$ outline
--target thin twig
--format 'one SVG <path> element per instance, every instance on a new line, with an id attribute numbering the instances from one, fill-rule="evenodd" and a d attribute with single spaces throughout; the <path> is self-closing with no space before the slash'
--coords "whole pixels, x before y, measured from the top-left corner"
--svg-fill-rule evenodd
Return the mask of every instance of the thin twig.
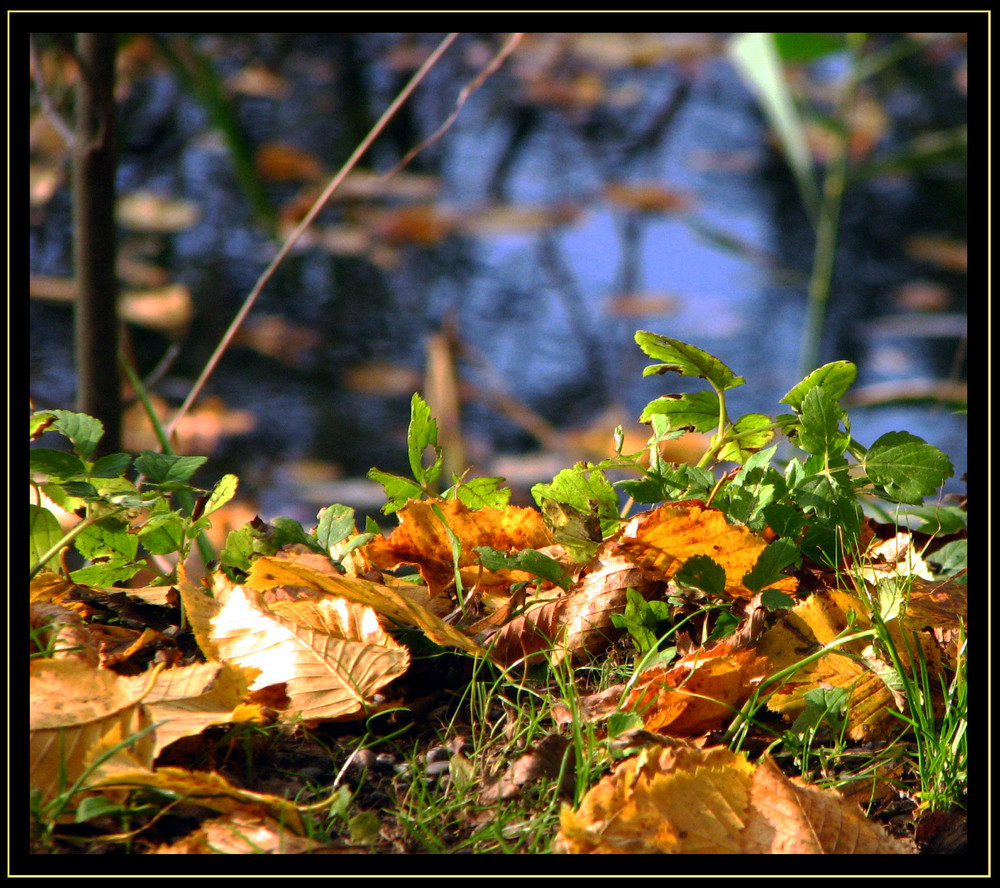
<path id="1" fill-rule="evenodd" d="M 439 139 L 453 124 L 465 103 L 472 93 L 477 90 L 488 77 L 493 74 L 516 47 L 523 36 L 523 32 L 515 32 L 510 35 L 504 45 L 484 68 L 477 77 L 463 88 L 456 101 L 454 110 L 444 122 L 433 134 L 411 150 L 387 173 L 383 176 L 383 180 L 387 180 L 404 168 L 411 162 L 413 158 Z"/>
<path id="2" fill-rule="evenodd" d="M 252 308 L 264 287 L 292 248 L 328 201 L 346 176 L 433 66 L 458 36 L 458 32 L 447 35 L 417 71 L 335 176 L 300 223 L 290 235 L 281 249 L 260 277 L 218 345 L 186 399 L 167 427 L 168 436 L 172 433 L 198 396 L 236 332 Z"/>

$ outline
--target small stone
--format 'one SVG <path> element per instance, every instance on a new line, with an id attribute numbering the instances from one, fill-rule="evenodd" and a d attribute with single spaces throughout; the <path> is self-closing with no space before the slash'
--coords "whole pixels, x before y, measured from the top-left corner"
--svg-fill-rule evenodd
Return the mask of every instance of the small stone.
<path id="1" fill-rule="evenodd" d="M 437 778 L 449 773 L 450 767 L 450 762 L 447 760 L 440 761 L 440 760 L 429 764 L 426 770 L 427 776 L 431 778 Z"/>
<path id="2" fill-rule="evenodd" d="M 452 754 L 450 750 L 441 746 L 436 746 L 427 751 L 426 758 L 428 764 L 439 762 L 445 762 L 449 760 Z"/>
<path id="3" fill-rule="evenodd" d="M 357 773 L 374 769 L 377 757 L 373 751 L 366 748 L 361 748 L 355 753 L 348 770 Z"/>

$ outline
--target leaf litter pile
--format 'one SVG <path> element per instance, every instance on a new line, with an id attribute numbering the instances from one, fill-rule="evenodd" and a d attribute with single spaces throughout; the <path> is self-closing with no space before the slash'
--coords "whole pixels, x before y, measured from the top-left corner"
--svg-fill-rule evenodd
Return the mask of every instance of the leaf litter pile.
<path id="1" fill-rule="evenodd" d="M 384 486 L 395 528 L 357 530 L 352 510 L 331 505 L 309 533 L 285 520 L 254 522 L 231 535 L 214 569 L 193 578 L 179 561 L 173 582 L 125 589 L 46 566 L 32 576 L 31 759 L 35 852 L 182 853 L 492 852 L 645 853 L 911 853 L 962 849 L 965 815 L 941 805 L 913 758 L 929 754 L 923 712 L 932 726 L 948 719 L 965 659 L 964 528 L 940 531 L 963 507 L 917 508 L 925 524 L 916 530 L 861 515 L 854 482 L 831 482 L 855 442 L 839 429 L 846 417 L 829 408 L 846 389 L 843 362 L 817 370 L 784 398 L 794 412 L 772 422 L 812 456 L 777 472 L 766 424 L 755 414 L 732 423 L 714 439 L 714 455 L 740 464 L 720 481 L 708 470 L 659 463 L 656 444 L 678 431 L 707 430 L 701 411 L 717 424 L 722 391 L 743 381 L 710 356 L 673 340 L 637 333 L 637 342 L 666 369 L 706 378 L 716 394 L 660 398 L 643 413 L 655 432 L 645 459 L 577 465 L 531 491 L 540 509 L 512 506 L 500 479 L 459 479 L 449 491 L 433 493 L 441 462 L 434 422 L 422 398 L 413 398 L 409 443 L 412 480 L 371 471 Z M 858 452 L 865 480 L 890 501 L 920 503 L 921 488 L 943 481 L 936 456 L 901 432 Z M 620 508 L 619 489 L 651 508 L 628 517 Z M 639 480 L 610 481 L 624 465 L 641 466 Z"/>

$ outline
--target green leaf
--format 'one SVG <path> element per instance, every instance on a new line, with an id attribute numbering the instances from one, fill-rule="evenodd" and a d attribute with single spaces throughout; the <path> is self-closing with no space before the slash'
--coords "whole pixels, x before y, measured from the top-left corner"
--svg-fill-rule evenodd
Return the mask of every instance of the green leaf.
<path id="1" fill-rule="evenodd" d="M 772 612 L 784 609 L 791 609 L 795 603 L 794 599 L 788 594 L 776 589 L 764 589 L 761 595 L 761 601 L 763 605 L 767 610 Z"/>
<path id="2" fill-rule="evenodd" d="M 707 555 L 697 555 L 688 559 L 673 577 L 676 581 L 685 585 L 694 587 L 710 594 L 720 595 L 725 592 L 726 577 L 724 568 Z"/>
<path id="3" fill-rule="evenodd" d="M 959 532 L 967 528 L 967 511 L 956 506 L 947 506 L 934 505 L 926 507 L 918 507 L 908 511 L 906 515 L 919 518 L 923 522 L 917 530 L 929 534 L 950 534 Z"/>
<path id="4" fill-rule="evenodd" d="M 77 456 L 67 452 L 46 448 L 32 448 L 29 452 L 29 468 L 32 473 L 42 474 L 53 480 L 62 481 L 75 478 L 86 472 L 86 464 Z"/>
<path id="5" fill-rule="evenodd" d="M 549 499 L 572 507 L 579 512 L 590 513 L 596 508 L 603 534 L 607 535 L 617 529 L 619 523 L 618 508 L 618 495 L 602 470 L 597 469 L 587 462 L 579 462 L 573 468 L 561 470 L 550 483 L 538 483 L 531 488 L 532 496 L 544 512 L 543 499 Z"/>
<path id="6" fill-rule="evenodd" d="M 193 476 L 197 469 L 207 461 L 207 457 L 199 456 L 180 456 L 157 453 L 153 451 L 145 450 L 135 460 L 135 468 L 153 484 L 167 484 L 173 482 L 186 482 Z"/>
<path id="7" fill-rule="evenodd" d="M 146 567 L 146 563 L 142 560 L 136 561 L 116 556 L 106 561 L 98 562 L 72 572 L 69 576 L 73 582 L 78 584 L 105 587 L 110 587 L 117 583 L 126 581 L 130 579 Z"/>
<path id="8" fill-rule="evenodd" d="M 30 564 L 33 568 L 39 559 L 62 539 L 63 533 L 55 516 L 46 508 L 33 504 L 29 504 L 30 513 L 29 519 Z M 55 570 L 59 568 L 58 553 L 42 566 Z"/>
<path id="9" fill-rule="evenodd" d="M 139 533 L 139 538 L 143 545 L 150 553 L 160 555 L 178 552 L 182 549 L 185 538 L 185 532 L 190 522 L 177 512 L 171 511 L 154 515 L 149 518 Z"/>
<path id="10" fill-rule="evenodd" d="M 951 577 L 967 567 L 967 539 L 953 541 L 942 546 L 939 550 L 927 555 L 927 560 L 939 566 L 939 572 L 942 577 Z"/>
<path id="11" fill-rule="evenodd" d="M 237 475 L 232 474 L 226 474 L 220 480 L 213 489 L 206 502 L 202 515 L 203 517 L 209 515 L 220 508 L 232 499 L 235 495 L 239 483 Z"/>
<path id="12" fill-rule="evenodd" d="M 800 735 L 816 730 L 825 721 L 833 731 L 839 731 L 848 700 L 847 691 L 839 686 L 831 688 L 812 688 L 803 694 L 805 706 L 788 730 L 793 734 Z"/>
<path id="13" fill-rule="evenodd" d="M 669 606 L 667 602 L 656 600 L 647 600 L 633 588 L 629 587 L 626 591 L 626 605 L 622 614 L 611 614 L 612 626 L 628 631 L 639 653 L 643 654 L 656 648 L 659 641 L 657 630 L 660 624 L 669 618 Z"/>
<path id="14" fill-rule="evenodd" d="M 100 458 L 95 462 L 89 473 L 91 478 L 109 479 L 122 477 L 128 469 L 132 459 L 131 455 L 127 453 L 113 453 Z"/>
<path id="15" fill-rule="evenodd" d="M 305 545 L 317 552 L 323 552 L 322 548 L 313 537 L 306 532 L 299 521 L 288 517 L 279 516 L 271 520 L 268 525 L 267 538 L 270 544 L 276 551 L 290 544 L 298 544 Z"/>
<path id="16" fill-rule="evenodd" d="M 526 571 L 556 584 L 565 589 L 569 589 L 573 580 L 567 575 L 558 561 L 534 549 L 525 549 L 509 554 L 488 546 L 479 546 L 474 549 L 479 554 L 481 563 L 487 570 L 494 571 L 505 569 Z"/>
<path id="17" fill-rule="evenodd" d="M 240 528 L 229 532 L 225 545 L 220 554 L 220 565 L 225 568 L 234 568 L 244 571 L 250 570 L 250 561 L 254 551 L 254 542 L 258 536 L 252 525 L 248 524 Z"/>
<path id="18" fill-rule="evenodd" d="M 735 438 L 721 447 L 716 457 L 721 461 L 732 461 L 742 465 L 755 453 L 772 440 L 774 436 L 773 420 L 765 414 L 752 413 L 740 417 L 726 433 L 726 437 Z"/>
<path id="19" fill-rule="evenodd" d="M 646 331 L 638 331 L 635 335 L 635 341 L 648 356 L 664 362 L 660 364 L 648 366 L 644 369 L 643 375 L 662 374 L 668 372 L 676 372 L 683 376 L 695 376 L 707 379 L 717 391 L 723 391 L 745 383 L 745 379 L 734 374 L 732 370 L 717 358 L 700 349 L 677 340 Z"/>
<path id="20" fill-rule="evenodd" d="M 339 504 L 334 504 L 320 511 L 316 533 L 317 541 L 328 554 L 340 543 L 356 531 L 355 509 Z"/>
<path id="21" fill-rule="evenodd" d="M 840 429 L 840 422 L 846 417 L 846 413 L 839 405 L 836 399 L 821 386 L 811 388 L 805 396 L 802 403 L 802 428 L 797 440 L 798 446 L 807 452 L 819 456 L 825 465 L 844 454 L 850 440 L 850 435 Z"/>
<path id="22" fill-rule="evenodd" d="M 674 394 L 663 396 L 647 404 L 639 418 L 642 423 L 649 422 L 654 415 L 664 416 L 666 420 L 665 428 L 670 431 L 691 431 L 706 432 L 716 429 L 719 424 L 720 408 L 718 395 L 713 391 L 702 391 L 688 394 Z"/>
<path id="23" fill-rule="evenodd" d="M 772 529 L 777 536 L 792 539 L 797 539 L 805 525 L 806 519 L 800 510 L 783 503 L 773 503 L 763 507 L 763 514 L 768 527 Z"/>
<path id="24" fill-rule="evenodd" d="M 800 556 L 798 548 L 792 540 L 786 539 L 779 539 L 766 546 L 759 556 L 752 569 L 743 576 L 743 584 L 752 591 L 756 592 L 786 578 L 784 570 L 798 560 Z"/>
<path id="25" fill-rule="evenodd" d="M 100 500 L 101 495 L 95 486 L 89 482 L 83 481 L 66 481 L 61 485 L 67 495 L 89 501 Z"/>
<path id="26" fill-rule="evenodd" d="M 789 405 L 796 413 L 802 413 L 802 403 L 808 392 L 821 385 L 833 399 L 837 401 L 842 397 L 856 380 L 857 368 L 853 363 L 846 361 L 838 361 L 826 364 L 815 370 L 788 392 L 779 402 Z"/>
<path id="27" fill-rule="evenodd" d="M 763 525 L 762 511 L 776 499 L 782 498 L 787 488 L 782 477 L 769 463 L 778 449 L 776 445 L 751 455 L 735 478 L 722 488 L 722 506 L 727 516 L 732 521 L 750 526 L 752 530 L 759 531 Z"/>
<path id="28" fill-rule="evenodd" d="M 466 506 L 471 509 L 480 509 L 485 507 L 502 508 L 506 507 L 509 503 L 512 492 L 510 488 L 500 487 L 506 479 L 498 477 L 479 477 L 460 483 L 454 488 L 457 498 Z"/>
<path id="29" fill-rule="evenodd" d="M 951 461 L 939 450 L 918 437 L 905 432 L 890 432 L 883 435 L 871 445 L 863 463 L 868 478 L 875 484 L 882 488 L 890 498 L 902 503 L 921 504 L 924 497 L 934 493 L 954 471 Z"/>
<path id="30" fill-rule="evenodd" d="M 84 459 L 89 459 L 92 455 L 104 432 L 103 424 L 98 420 L 85 414 L 62 410 L 52 410 L 48 412 L 55 418 L 51 428 L 60 432 L 72 442 L 75 452 Z"/>
<path id="31" fill-rule="evenodd" d="M 134 559 L 138 551 L 138 538 L 129 532 L 129 525 L 114 517 L 103 519 L 85 528 L 74 540 L 74 545 L 83 557 L 89 560 L 118 556 L 126 560 Z"/>
<path id="32" fill-rule="evenodd" d="M 56 420 L 51 411 L 40 411 L 31 414 L 29 418 L 29 440 L 34 441 L 46 433 Z"/>
<path id="33" fill-rule="evenodd" d="M 411 400 L 411 414 L 407 437 L 408 454 L 409 462 L 414 479 L 422 486 L 428 487 L 439 477 L 443 464 L 443 453 L 438 444 L 438 433 L 436 420 L 432 417 L 429 405 L 415 392 Z M 436 460 L 426 469 L 423 464 L 424 452 L 427 447 L 432 447 Z"/>
<path id="34" fill-rule="evenodd" d="M 399 510 L 411 499 L 419 499 L 423 493 L 423 488 L 412 480 L 400 476 L 387 473 L 373 467 L 367 474 L 368 478 L 377 482 L 383 486 L 388 500 L 382 510 L 384 514 L 389 515 Z"/>

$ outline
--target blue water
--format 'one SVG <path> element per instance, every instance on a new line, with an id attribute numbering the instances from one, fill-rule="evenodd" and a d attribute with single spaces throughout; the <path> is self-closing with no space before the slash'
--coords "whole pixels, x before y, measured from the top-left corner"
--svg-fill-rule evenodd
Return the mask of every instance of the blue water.
<path id="1" fill-rule="evenodd" d="M 322 344 L 291 368 L 239 349 L 226 357 L 208 386 L 234 408 L 254 410 L 259 431 L 222 447 L 215 465 L 241 474 L 272 514 L 303 512 L 277 468 L 293 460 L 316 457 L 336 464 L 347 477 L 360 477 L 372 465 L 404 472 L 408 396 L 371 397 L 341 387 L 342 373 L 359 363 L 383 358 L 422 371 L 426 339 L 447 320 L 496 373 L 506 389 L 556 426 L 578 423 L 616 403 L 633 419 L 654 396 L 698 388 L 698 380 L 640 376 L 647 359 L 632 342 L 635 329 L 648 329 L 698 346 L 720 358 L 748 382 L 730 393 L 730 414 L 783 412 L 777 401 L 799 378 L 811 238 L 786 169 L 768 146 L 767 128 L 755 104 L 725 60 L 708 54 L 696 67 L 665 63 L 603 71 L 606 90 L 633 100 L 575 109 L 532 105 L 508 65 L 471 98 L 452 130 L 419 161 L 441 178 L 441 205 L 457 215 L 477 213 L 493 201 L 538 207 L 574 206 L 576 218 L 551 228 L 491 233 L 460 230 L 436 245 L 398 247 L 395 264 L 383 267 L 365 257 L 337 257 L 316 246 L 295 252 L 265 291 L 254 314 L 278 314 L 321 333 Z M 195 200 L 202 211 L 197 225 L 162 240 L 157 258 L 192 289 L 199 315 L 167 388 L 178 401 L 277 247 L 253 222 L 219 137 L 212 133 L 204 109 L 165 72 L 137 83 L 124 111 L 121 186 Z M 860 365 L 858 384 L 946 376 L 959 344 L 955 337 L 871 337 L 865 325 L 900 313 L 892 293 L 913 278 L 933 278 L 950 292 L 949 312 L 966 312 L 965 278 L 907 258 L 899 245 L 906 236 L 926 233 L 923 220 L 941 217 L 925 179 L 899 178 L 858 188 L 845 203 L 845 224 L 821 361 L 849 358 Z M 344 159 L 349 141 L 336 115 L 363 99 L 375 116 L 399 88 L 384 66 L 384 52 L 403 38 L 360 34 L 361 79 L 345 79 L 338 35 L 313 35 L 293 51 L 278 50 L 262 35 L 206 35 L 201 42 L 227 72 L 264 49 L 293 90 L 289 100 L 237 99 L 237 107 L 253 142 L 290 141 L 318 154 L 332 169 Z M 945 408 L 913 406 L 852 409 L 853 432 L 865 445 L 889 430 L 909 430 L 946 451 L 957 470 L 946 491 L 965 491 L 958 479 L 966 468 L 966 419 Z M 68 406 L 72 397 L 71 320 L 66 308 L 32 304 L 32 392 L 40 404 Z M 412 126 L 425 137 L 450 112 L 456 91 L 474 75 L 460 52 L 447 58 L 432 86 L 416 95 Z M 32 228 L 31 265 L 35 274 L 68 274 L 69 234 L 64 197 L 58 197 Z M 603 195 L 611 182 L 654 183 L 690 196 L 689 212 L 631 216 Z M 464 406 L 465 432 L 495 452 L 523 449 L 531 442 L 502 415 L 475 401 Z M 669 300 L 663 310 L 622 318 L 612 310 L 623 287 Z M 709 226 L 749 247 L 753 255 L 720 248 L 697 233 L 695 223 Z M 139 335 L 137 342 L 153 365 L 166 345 L 155 336 Z M 461 361 L 460 375 L 484 385 L 481 365 Z M 367 83 L 374 91 L 365 97 L 337 92 L 347 82 Z M 385 140 L 375 153 L 383 168 L 399 156 Z M 659 130 L 652 122 L 676 99 L 676 111 Z M 274 186 L 273 197 L 287 200 L 295 188 Z M 140 137 L 153 129 L 159 122 L 163 138 Z M 348 220 L 331 209 L 327 220 Z"/>

